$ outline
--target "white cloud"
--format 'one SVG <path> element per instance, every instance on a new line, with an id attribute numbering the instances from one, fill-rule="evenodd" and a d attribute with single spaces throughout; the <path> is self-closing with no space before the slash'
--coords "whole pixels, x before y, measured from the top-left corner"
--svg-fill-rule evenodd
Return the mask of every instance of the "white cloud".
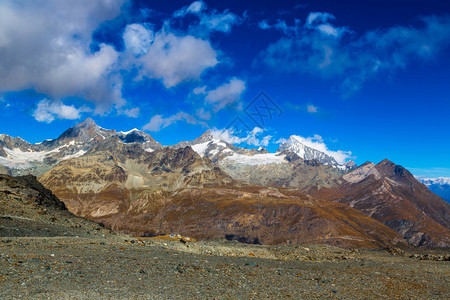
<path id="1" fill-rule="evenodd" d="M 311 105 L 307 105 L 307 112 L 312 113 L 317 113 L 318 111 L 318 107 L 310 104 Z"/>
<path id="2" fill-rule="evenodd" d="M 201 11 L 206 8 L 204 2 L 202 1 L 196 1 L 189 5 L 189 7 L 187 9 L 188 12 L 197 13 Z"/>
<path id="3" fill-rule="evenodd" d="M 301 23 L 299 19 L 295 19 L 294 21 L 294 25 L 292 26 L 287 25 L 286 21 L 282 20 L 277 20 L 277 22 L 272 25 L 269 24 L 267 20 L 262 20 L 262 21 L 258 23 L 258 27 L 263 30 L 274 29 L 278 30 L 282 32 L 286 35 L 294 35 L 298 32 L 301 27 Z"/>
<path id="4" fill-rule="evenodd" d="M 211 119 L 211 115 L 210 111 L 207 111 L 203 108 L 199 108 L 198 110 L 197 108 L 196 114 L 200 119 L 205 120 L 209 120 Z"/>
<path id="5" fill-rule="evenodd" d="M 319 12 L 311 12 L 307 17 L 306 24 L 309 26 L 313 25 L 315 23 L 325 23 L 329 20 L 334 20 L 335 18 L 335 16 L 331 14 L 327 13 Z"/>
<path id="6" fill-rule="evenodd" d="M 125 103 L 120 94 L 114 86 L 121 85 L 121 79 L 111 75 L 119 54 L 110 46 L 101 44 L 98 51 L 91 52 L 90 46 L 94 30 L 103 22 L 117 16 L 124 1 L 113 1 L 105 0 L 97 1 L 83 0 L 71 2 L 69 6 L 65 1 L 54 0 L 18 1 L 6 0 L 0 2 L 0 70 L 0 91 L 18 91 L 26 89 L 33 89 L 52 98 L 58 99 L 71 96 L 78 96 L 95 103 L 99 106 L 98 113 L 105 112 L 114 103 L 117 107 Z"/>
<path id="7" fill-rule="evenodd" d="M 123 34 L 123 38 L 125 45 L 127 51 L 131 51 L 135 56 L 140 56 L 146 54 L 153 40 L 154 35 L 152 30 L 147 29 L 144 25 L 140 24 L 129 24 L 125 29 Z"/>
<path id="8" fill-rule="evenodd" d="M 329 24 L 321 24 L 317 26 L 317 29 L 321 32 L 327 35 L 332 35 L 330 36 L 338 37 L 341 33 L 342 31 L 334 27 Z"/>
<path id="9" fill-rule="evenodd" d="M 272 138 L 273 137 L 269 135 L 265 136 L 261 136 L 264 130 L 256 126 L 252 131 L 246 133 L 239 136 L 235 133 L 233 129 L 220 129 L 222 130 L 215 129 L 211 130 L 211 133 L 214 138 L 224 141 L 230 144 L 245 144 L 255 146 L 267 146 Z"/>
<path id="10" fill-rule="evenodd" d="M 194 94 L 205 94 L 205 103 L 211 105 L 212 105 L 214 113 L 228 106 L 235 106 L 240 107 L 240 103 L 241 97 L 246 88 L 246 82 L 240 79 L 233 77 L 227 82 L 213 90 L 207 91 L 206 92 L 206 88 L 194 89 Z"/>
<path id="11" fill-rule="evenodd" d="M 141 75 L 151 78 L 161 79 L 166 88 L 170 88 L 175 86 L 184 81 L 197 80 L 206 69 L 211 68 L 218 64 L 217 54 L 208 41 L 188 35 L 186 36 L 178 36 L 163 29 L 154 35 L 154 39 L 147 50 L 147 53 L 139 58 L 137 62 L 141 67 Z"/>
<path id="12" fill-rule="evenodd" d="M 239 18 L 235 15 L 231 13 L 225 12 L 223 13 L 219 13 L 207 16 L 203 16 L 200 21 L 200 26 L 204 26 L 210 30 L 212 31 L 229 32 L 230 32 L 233 25 L 239 22 Z"/>
<path id="13" fill-rule="evenodd" d="M 184 112 L 180 112 L 176 114 L 169 117 L 165 118 L 161 115 L 157 115 L 153 116 L 149 122 L 143 126 L 143 130 L 149 130 L 147 131 L 157 132 L 165 128 L 178 122 L 183 121 L 189 124 L 196 125 L 200 125 L 207 128 L 207 124 L 204 122 L 199 120 L 193 116 L 188 114 Z"/>
<path id="14" fill-rule="evenodd" d="M 206 86 L 201 86 L 203 87 L 197 87 L 193 89 L 193 94 L 198 95 L 202 94 L 206 94 Z"/>
<path id="15" fill-rule="evenodd" d="M 267 20 L 261 20 L 263 21 L 258 22 L 258 26 L 259 28 L 264 30 L 269 29 L 272 27 L 268 22 Z"/>
<path id="16" fill-rule="evenodd" d="M 197 23 L 191 23 L 190 27 L 191 31 L 197 34 L 208 34 L 215 31 L 224 32 L 230 32 L 233 26 L 241 22 L 241 18 L 227 10 L 220 12 L 214 9 L 208 12 L 206 4 L 202 1 L 195 1 L 190 5 L 182 8 L 176 11 L 173 15 L 176 18 L 182 18 L 190 14 L 195 16 L 199 19 Z"/>
<path id="17" fill-rule="evenodd" d="M 328 22 L 334 20 L 334 16 L 326 13 L 310 13 L 304 26 L 299 26 L 295 34 L 288 33 L 261 53 L 260 58 L 256 60 L 254 64 L 262 63 L 279 71 L 315 74 L 327 78 L 338 78 L 344 95 L 348 96 L 359 89 L 368 80 L 384 72 L 391 72 L 405 67 L 416 59 L 424 60 L 432 59 L 449 47 L 450 43 L 450 16 L 422 18 L 422 26 L 415 28 L 411 26 L 396 26 L 381 30 L 369 31 L 359 36 L 355 33 L 349 34 L 351 32 L 348 28 L 334 26 Z"/>
<path id="18" fill-rule="evenodd" d="M 84 108 L 76 108 L 72 105 L 68 106 L 59 101 L 51 101 L 47 99 L 43 99 L 38 103 L 36 108 L 33 113 L 33 116 L 37 121 L 42 122 L 50 123 L 56 119 L 54 118 L 73 120 L 81 118 L 81 113 L 84 112 L 90 111 L 90 109 Z"/>
<path id="19" fill-rule="evenodd" d="M 196 1 L 187 6 L 186 6 L 176 11 L 175 11 L 173 15 L 178 18 L 183 17 L 189 14 L 197 14 L 206 9 L 206 6 L 204 2 L 202 1 Z"/>
<path id="20" fill-rule="evenodd" d="M 136 108 L 124 109 L 119 109 L 118 112 L 119 115 L 125 115 L 131 118 L 135 118 L 139 117 L 140 113 L 140 108 L 138 107 L 134 107 Z"/>

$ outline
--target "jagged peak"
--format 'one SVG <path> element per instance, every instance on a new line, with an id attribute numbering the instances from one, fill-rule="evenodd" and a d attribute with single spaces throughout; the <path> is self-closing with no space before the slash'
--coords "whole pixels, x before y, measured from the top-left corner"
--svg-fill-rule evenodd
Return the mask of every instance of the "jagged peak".
<path id="1" fill-rule="evenodd" d="M 369 161 L 367 161 L 360 166 L 361 167 L 363 167 L 368 165 L 373 166 L 375 166 L 375 164 Z"/>
<path id="2" fill-rule="evenodd" d="M 383 159 L 380 163 L 379 161 L 378 165 L 395 165 L 395 163 L 394 163 L 388 159 L 387 158 Z"/>
<path id="3" fill-rule="evenodd" d="M 2 140 L 9 139 L 13 139 L 20 140 L 24 142 L 28 142 L 27 141 L 20 137 L 19 136 L 15 137 L 11 136 L 7 134 L 0 134 L 0 139 Z"/>
<path id="4" fill-rule="evenodd" d="M 101 128 L 100 126 L 96 124 L 96 123 L 93 119 L 89 118 L 87 118 L 82 122 L 77 124 L 73 127 L 80 128 L 90 128 L 92 127 L 97 128 Z"/>
<path id="5" fill-rule="evenodd" d="M 209 129 L 206 131 L 196 139 L 194 140 L 203 141 L 210 141 L 214 139 L 213 132 L 212 134 L 212 130 Z"/>
<path id="6" fill-rule="evenodd" d="M 311 143 L 306 139 L 300 136 L 295 135 L 291 135 L 288 140 L 286 140 L 282 143 L 280 145 L 277 151 L 280 153 L 287 150 L 296 153 L 300 157 L 306 160 L 318 159 L 322 164 L 334 166 L 336 167 L 340 165 L 334 157 L 322 151 L 311 145 Z"/>

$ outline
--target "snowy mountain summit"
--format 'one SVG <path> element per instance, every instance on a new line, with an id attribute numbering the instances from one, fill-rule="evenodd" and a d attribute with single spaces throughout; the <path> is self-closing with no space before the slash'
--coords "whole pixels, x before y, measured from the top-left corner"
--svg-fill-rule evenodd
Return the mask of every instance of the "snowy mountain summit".
<path id="1" fill-rule="evenodd" d="M 281 144 L 277 151 L 278 152 L 288 151 L 297 154 L 301 158 L 305 160 L 316 160 L 325 165 L 328 165 L 336 167 L 342 167 L 336 160 L 335 158 L 329 155 L 306 144 L 307 141 L 303 138 L 295 135 L 291 135 L 289 139 L 285 142 Z"/>

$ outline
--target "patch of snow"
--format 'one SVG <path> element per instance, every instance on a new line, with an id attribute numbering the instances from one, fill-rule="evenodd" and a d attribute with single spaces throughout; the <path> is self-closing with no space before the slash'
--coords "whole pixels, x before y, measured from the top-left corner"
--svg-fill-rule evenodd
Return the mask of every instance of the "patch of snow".
<path id="1" fill-rule="evenodd" d="M 120 131 L 119 133 L 125 135 L 127 135 L 135 131 L 140 131 L 136 128 L 134 128 L 130 130 L 125 132 L 124 131 Z"/>
<path id="2" fill-rule="evenodd" d="M 216 145 L 221 146 L 225 148 L 228 146 L 223 142 L 221 141 L 218 142 L 215 142 Z"/>
<path id="3" fill-rule="evenodd" d="M 233 162 L 246 165 L 258 165 L 275 164 L 279 164 L 286 163 L 288 162 L 284 159 L 286 155 L 281 155 L 274 153 L 260 154 L 256 154 L 252 156 L 245 155 L 236 153 L 234 153 L 234 154 L 225 158 L 224 157 L 224 161 Z"/>
<path id="4" fill-rule="evenodd" d="M 65 160 L 75 158 L 77 158 L 85 154 L 87 152 L 83 150 L 81 150 L 76 153 L 71 155 L 64 156 L 61 160 Z"/>
<path id="5" fill-rule="evenodd" d="M 30 163 L 23 161 L 15 161 L 7 158 L 1 157 L 0 158 L 0 164 L 9 168 L 20 169 L 27 169 L 31 167 L 32 167 Z"/>
<path id="6" fill-rule="evenodd" d="M 50 151 L 34 152 L 24 152 L 17 148 L 13 149 L 4 148 L 5 152 L 7 153 L 7 157 L 11 160 L 19 163 L 20 162 L 42 161 L 43 161 L 46 156 L 51 153 L 58 152 L 61 148 L 57 148 Z"/>
<path id="7" fill-rule="evenodd" d="M 204 157 L 206 153 L 205 154 L 206 150 L 211 142 L 212 141 L 209 141 L 202 143 L 191 146 L 194 151 L 202 157 Z"/>
<path id="8" fill-rule="evenodd" d="M 219 150 L 218 149 L 214 149 L 208 153 L 212 156 L 213 156 L 219 153 Z"/>
<path id="9" fill-rule="evenodd" d="M 52 141 L 52 139 L 45 139 L 44 141 L 36 143 L 35 145 L 39 145 L 43 143 L 44 142 Z"/>

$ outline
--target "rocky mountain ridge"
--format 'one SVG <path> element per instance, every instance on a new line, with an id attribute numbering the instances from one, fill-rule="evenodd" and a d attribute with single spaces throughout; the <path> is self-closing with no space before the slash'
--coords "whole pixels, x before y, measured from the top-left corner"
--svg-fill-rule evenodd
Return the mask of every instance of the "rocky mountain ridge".
<path id="1" fill-rule="evenodd" d="M 288 150 L 283 147 L 276 153 L 269 153 L 264 148 L 254 149 L 241 148 L 222 141 L 209 132 L 194 140 L 164 147 L 147 134 L 135 129 L 125 132 L 104 129 L 88 119 L 64 132 L 59 138 L 34 145 L 3 135 L 1 141 L 7 157 L 0 157 L 0 164 L 4 165 L 3 173 L 40 172 L 39 181 L 56 194 L 72 213 L 102 224 L 117 231 L 140 235 L 155 235 L 176 232 L 201 239 L 226 238 L 258 243 L 286 243 L 309 242 L 362 247 L 381 247 L 404 243 L 403 239 L 412 245 L 427 247 L 446 247 L 450 246 L 449 205 L 416 180 L 407 170 L 386 160 L 376 165 L 368 162 L 358 167 L 351 163 L 346 166 L 337 165 L 326 156 L 306 148 Z"/>
<path id="2" fill-rule="evenodd" d="M 410 172 L 388 160 L 384 160 L 376 165 L 368 162 L 342 177 L 343 181 L 334 187 L 321 189 L 311 193 L 314 197 L 347 204 L 357 209 L 388 226 L 403 236 L 411 245 L 420 246 L 449 247 L 450 241 L 450 206 L 442 199 L 433 193 L 424 185 L 417 181 Z"/>
<path id="3" fill-rule="evenodd" d="M 75 125 L 64 132 L 56 139 L 51 139 L 35 144 L 29 143 L 19 137 L 11 137 L 5 134 L 0 135 L 0 165 L 7 170 L 2 173 L 8 173 L 14 175 L 25 175 L 30 174 L 38 176 L 49 170 L 58 163 L 65 160 L 81 156 L 104 140 L 113 137 L 117 137 L 124 143 L 139 143 L 144 150 L 149 151 L 153 151 L 162 147 L 162 145 L 154 140 L 150 135 L 142 131 L 132 130 L 128 132 L 117 132 L 114 130 L 105 129 L 97 125 L 92 119 L 88 118 L 83 122 Z"/>
<path id="4" fill-rule="evenodd" d="M 32 176 L 13 177 L 5 175 L 0 175 L 0 237 L 43 236 L 94 236 L 108 232 L 96 224 L 74 215 L 67 210 L 66 205 L 55 196 L 51 191 L 47 189 Z"/>

